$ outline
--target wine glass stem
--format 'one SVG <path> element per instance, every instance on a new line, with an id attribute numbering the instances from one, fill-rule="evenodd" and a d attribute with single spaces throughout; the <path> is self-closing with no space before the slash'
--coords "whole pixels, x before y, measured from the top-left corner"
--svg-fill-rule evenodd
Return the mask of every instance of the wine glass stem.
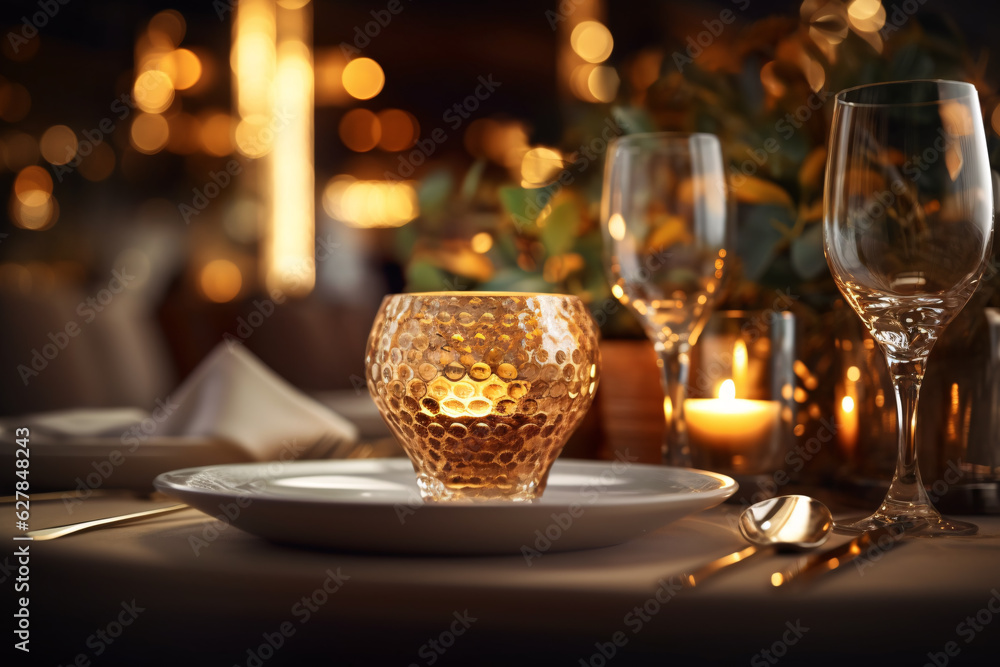
<path id="1" fill-rule="evenodd" d="M 917 411 L 920 390 L 923 377 L 921 370 L 922 364 L 910 361 L 889 361 L 897 404 L 899 440 L 899 449 L 895 474 L 882 506 L 879 512 L 888 516 L 937 514 L 930 503 L 921 479 L 917 460 L 916 441 Z"/>
<path id="2" fill-rule="evenodd" d="M 657 363 L 660 368 L 664 397 L 663 406 L 666 426 L 662 447 L 663 462 L 667 465 L 683 467 L 688 467 L 692 465 L 684 412 L 684 402 L 686 397 L 689 367 L 689 344 L 679 344 L 669 347 L 656 342 Z"/>

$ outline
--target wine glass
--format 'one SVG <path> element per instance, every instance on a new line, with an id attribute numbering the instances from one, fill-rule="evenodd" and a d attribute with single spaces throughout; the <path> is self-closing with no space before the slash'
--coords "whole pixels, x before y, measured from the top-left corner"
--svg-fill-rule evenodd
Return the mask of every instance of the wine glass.
<path id="1" fill-rule="evenodd" d="M 930 501 L 920 477 L 915 442 L 918 397 L 929 353 L 943 330 L 965 305 L 976 289 L 989 256 L 993 230 L 992 182 L 977 89 L 969 83 L 935 80 L 921 80 L 870 85 L 844 90 L 836 96 L 827 168 L 824 207 L 824 242 L 827 261 L 838 287 L 865 324 L 886 357 L 896 396 L 899 442 L 896 470 L 883 504 L 869 518 L 838 526 L 843 532 L 859 532 L 894 524 L 917 527 L 933 534 L 971 535 L 978 529 L 972 524 L 942 518 Z"/>
<path id="2" fill-rule="evenodd" d="M 684 413 L 690 350 L 719 298 L 732 256 L 734 235 L 723 160 L 718 138 L 711 134 L 650 133 L 630 135 L 612 141 L 608 148 L 602 202 L 602 224 L 606 265 L 614 296 L 636 314 L 648 337 L 654 344 L 662 374 L 666 428 L 663 447 L 664 463 L 687 467 L 691 464 Z"/>

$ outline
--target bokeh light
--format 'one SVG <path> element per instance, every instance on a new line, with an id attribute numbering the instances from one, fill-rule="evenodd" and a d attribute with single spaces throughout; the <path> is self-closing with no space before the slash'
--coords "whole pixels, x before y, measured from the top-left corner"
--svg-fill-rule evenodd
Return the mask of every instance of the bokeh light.
<path id="1" fill-rule="evenodd" d="M 378 146 L 383 150 L 392 152 L 405 150 L 413 146 L 419 135 L 419 125 L 416 119 L 408 112 L 398 109 L 386 109 L 378 113 L 378 119 L 381 129 L 381 137 L 378 142 Z"/>
<path id="2" fill-rule="evenodd" d="M 199 284 L 202 292 L 207 299 L 216 303 L 224 303 L 232 300 L 239 294 L 242 287 L 243 279 L 242 273 L 236 264 L 226 259 L 217 259 L 207 263 L 202 269 L 199 278 Z"/>
<path id="3" fill-rule="evenodd" d="M 591 95 L 597 100 L 601 102 L 610 102 L 614 100 L 616 96 L 620 82 L 619 76 L 614 68 L 607 66 L 600 66 L 593 68 L 589 74 L 587 80 L 587 88 Z"/>
<path id="4" fill-rule="evenodd" d="M 560 173 L 564 166 L 562 155 L 554 149 L 543 147 L 537 147 L 529 150 L 524 154 L 521 165 L 522 186 L 527 187 L 540 187 L 548 184 Z"/>
<path id="5" fill-rule="evenodd" d="M 881 4 L 881 0 L 853 0 L 848 6 L 847 10 L 850 17 L 859 20 L 866 20 L 871 18 L 877 14 Z"/>
<path id="6" fill-rule="evenodd" d="M 157 69 L 167 75 L 171 81 L 174 89 L 179 90 L 185 90 L 191 88 L 200 80 L 202 73 L 202 63 L 196 54 L 187 49 L 177 49 L 170 52 L 158 61 Z"/>
<path id="7" fill-rule="evenodd" d="M 134 99 L 139 108 L 149 113 L 159 113 L 169 108 L 174 98 L 174 87 L 169 76 L 164 72 L 157 70 L 148 70 L 143 72 L 137 77 L 134 87 Z"/>
<path id="8" fill-rule="evenodd" d="M 346 101 L 349 97 L 343 83 L 343 73 L 347 61 L 339 48 L 318 49 L 314 56 L 315 84 L 315 105 L 320 106 L 332 106 L 341 104 Z"/>
<path id="9" fill-rule="evenodd" d="M 994 132 L 1000 135 L 1000 104 L 997 104 L 993 111 L 991 115 L 991 125 Z"/>
<path id="10" fill-rule="evenodd" d="M 420 211 L 415 186 L 410 182 L 364 181 L 343 175 L 332 178 L 327 184 L 323 193 L 323 208 L 333 218 L 354 227 L 365 228 L 385 228 L 402 226 L 417 217 Z"/>
<path id="11" fill-rule="evenodd" d="M 47 191 L 36 189 L 31 189 L 16 193 L 10 200 L 10 212 L 11 218 L 15 225 L 24 229 L 38 231 L 50 228 L 56 221 L 58 217 L 58 205 L 56 199 Z"/>
<path id="12" fill-rule="evenodd" d="M 184 18 L 178 11 L 170 9 L 158 13 L 149 22 L 147 32 L 153 45 L 162 49 L 173 49 L 183 40 L 186 30 L 186 22 Z"/>
<path id="13" fill-rule="evenodd" d="M 325 212 L 332 218 L 339 218 L 342 212 L 340 207 L 340 203 L 349 186 L 357 181 L 356 177 L 348 175 L 340 175 L 334 177 L 329 180 L 324 188 L 322 195 L 322 205 Z"/>
<path id="14" fill-rule="evenodd" d="M 615 213 L 610 218 L 608 223 L 610 236 L 617 241 L 623 241 L 626 235 L 626 224 L 621 214 Z"/>
<path id="15" fill-rule="evenodd" d="M 354 109 L 347 112 L 341 120 L 339 127 L 339 135 L 344 144 L 354 152 L 368 152 L 377 146 L 381 138 L 381 124 L 378 117 L 372 112 L 366 109 Z"/>
<path id="16" fill-rule="evenodd" d="M 14 194 L 21 203 L 27 206 L 38 206 L 50 197 L 53 191 L 53 183 L 50 175 L 47 170 L 39 166 L 28 166 L 20 171 L 14 183 Z"/>
<path id="17" fill-rule="evenodd" d="M 256 159 L 264 156 L 271 152 L 274 142 L 274 133 L 270 126 L 269 117 L 262 115 L 253 115 L 243 119 L 237 124 L 234 135 L 236 150 L 245 156 Z"/>
<path id="18" fill-rule="evenodd" d="M 600 102 L 593 94 L 590 89 L 590 76 L 596 70 L 597 66 L 590 64 L 581 64 L 574 68 L 569 79 L 569 86 L 571 91 L 577 98 L 587 102 Z"/>
<path id="19" fill-rule="evenodd" d="M 130 134 L 130 140 L 133 147 L 140 152 L 147 154 L 155 154 L 165 147 L 169 139 L 169 126 L 167 121 L 162 115 L 147 113 L 138 113 L 133 121 Z"/>
<path id="20" fill-rule="evenodd" d="M 380 65 L 375 61 L 369 58 L 358 58 L 349 62 L 345 67 L 342 74 L 342 82 L 348 94 L 357 99 L 366 100 L 375 97 L 383 88 L 385 81 L 384 73 Z"/>
<path id="21" fill-rule="evenodd" d="M 854 0 L 847 6 L 847 17 L 852 26 L 859 31 L 870 32 L 874 32 L 879 30 L 885 25 L 886 12 L 880 0 Z"/>
<path id="22" fill-rule="evenodd" d="M 234 131 L 232 118 L 228 113 L 217 111 L 210 111 L 199 116 L 200 122 L 199 137 L 203 150 L 210 155 L 221 157 L 231 154 L 234 149 L 233 137 Z"/>
<path id="23" fill-rule="evenodd" d="M 481 232 L 474 235 L 471 240 L 471 246 L 474 252 L 483 254 L 489 251 L 493 245 L 493 236 L 487 232 Z"/>
<path id="24" fill-rule="evenodd" d="M 496 163 L 514 170 L 520 170 L 523 156 L 529 149 L 527 141 L 527 130 L 524 124 L 518 121 L 501 121 L 493 119 L 480 119 L 470 124 L 464 138 L 466 148 L 475 157 L 486 157 Z"/>
<path id="25" fill-rule="evenodd" d="M 40 148 L 42 156 L 50 163 L 54 165 L 63 165 L 73 160 L 76 155 L 79 146 L 77 138 L 73 130 L 64 125 L 56 125 L 47 129 L 43 134 L 40 141 Z"/>
<path id="26" fill-rule="evenodd" d="M 570 42 L 572 49 L 583 59 L 592 63 L 601 63 L 609 57 L 613 49 L 613 39 L 609 30 L 602 23 L 595 21 L 583 21 L 576 26 L 571 33 Z"/>

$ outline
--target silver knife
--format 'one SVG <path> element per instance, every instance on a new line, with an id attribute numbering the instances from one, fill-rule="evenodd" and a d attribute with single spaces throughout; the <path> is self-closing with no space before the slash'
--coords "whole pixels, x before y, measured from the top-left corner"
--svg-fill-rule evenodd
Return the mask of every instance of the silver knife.
<path id="1" fill-rule="evenodd" d="M 906 532 L 907 526 L 889 525 L 864 533 L 841 545 L 816 554 L 812 554 L 801 559 L 793 566 L 783 571 L 774 572 L 771 576 L 771 585 L 777 587 L 787 586 L 790 582 L 805 582 L 820 574 L 834 570 L 864 555 L 879 555 L 893 548 Z"/>

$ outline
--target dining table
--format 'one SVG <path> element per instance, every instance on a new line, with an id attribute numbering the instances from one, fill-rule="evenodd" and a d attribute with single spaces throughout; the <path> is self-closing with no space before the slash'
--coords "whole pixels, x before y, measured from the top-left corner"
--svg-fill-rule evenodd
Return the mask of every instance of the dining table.
<path id="1" fill-rule="evenodd" d="M 772 575 L 797 563 L 802 554 L 762 552 L 691 587 L 685 576 L 711 560 L 748 546 L 734 526 L 743 504 L 731 501 L 665 525 L 619 545 L 588 550 L 491 555 L 413 555 L 321 550 L 274 544 L 192 508 L 46 541 L 12 541 L 16 533 L 5 526 L 8 548 L 2 556 L 0 579 L 9 592 L 19 575 L 15 549 L 27 548 L 30 570 L 30 654 L 14 650 L 15 664 L 88 665 L 208 665 L 254 667 L 278 665 L 630 665 L 775 664 L 995 665 L 1000 652 L 1000 516 L 963 517 L 979 525 L 978 535 L 963 537 L 912 537 L 868 551 L 856 560 L 802 582 L 776 587 Z M 32 527 L 51 526 L 151 509 L 177 501 L 110 492 L 79 500 L 65 496 L 32 502 Z M 825 498 L 837 518 L 858 512 L 822 489 L 797 489 Z M 824 548 L 848 542 L 849 536 L 833 535 Z"/>

